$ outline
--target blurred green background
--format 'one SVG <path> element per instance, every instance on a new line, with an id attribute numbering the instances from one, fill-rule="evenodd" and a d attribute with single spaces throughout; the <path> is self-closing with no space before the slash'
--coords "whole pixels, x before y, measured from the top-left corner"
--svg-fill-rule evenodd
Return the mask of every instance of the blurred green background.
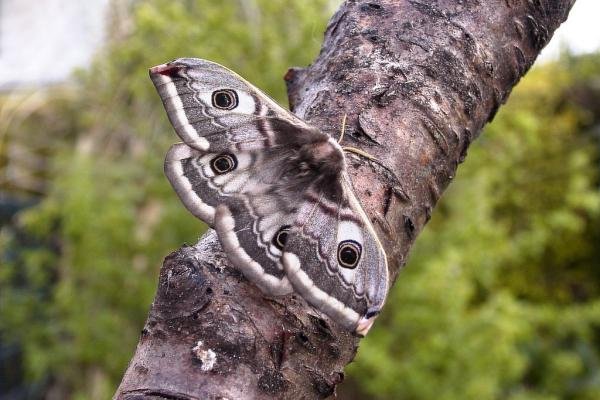
<path id="1" fill-rule="evenodd" d="M 110 18 L 108 40 L 89 68 L 78 72 L 75 81 L 40 92 L 3 93 L 0 97 L 0 167 L 9 168 L 8 149 L 16 143 L 43 161 L 41 165 L 18 165 L 41 183 L 24 189 L 16 183 L 0 185 L 0 399 L 105 399 L 112 396 L 134 350 L 156 288 L 158 271 L 164 257 L 183 243 L 194 243 L 206 228 L 186 212 L 162 174 L 162 162 L 169 145 L 177 140 L 146 72 L 149 67 L 180 56 L 197 56 L 226 64 L 286 105 L 286 96 L 282 78 L 288 67 L 308 65 L 319 51 L 325 24 L 337 5 L 335 1 L 290 2 L 283 0 L 234 1 L 185 0 L 152 0 L 134 3 Z M 358 354 L 338 392 L 341 399 L 509 399 L 513 400 L 600 399 L 600 54 L 563 55 L 560 60 L 535 67 L 520 83 L 493 122 L 477 140 L 412 251 L 408 266 L 401 274 L 373 331 L 362 343 Z"/>

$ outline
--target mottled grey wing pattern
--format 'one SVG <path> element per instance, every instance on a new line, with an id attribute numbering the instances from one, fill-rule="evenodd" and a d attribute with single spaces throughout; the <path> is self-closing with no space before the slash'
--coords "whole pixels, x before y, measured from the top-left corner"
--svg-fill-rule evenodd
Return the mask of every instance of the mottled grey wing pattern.
<path id="1" fill-rule="evenodd" d="M 215 228 L 225 251 L 233 265 L 267 294 L 280 295 L 295 290 L 313 306 L 347 328 L 360 334 L 366 334 L 383 304 L 388 290 L 388 274 L 385 254 L 369 221 L 356 198 L 345 174 L 345 162 L 342 150 L 336 142 L 282 108 L 253 86 L 226 68 L 208 61 L 196 59 L 180 59 L 150 69 L 150 75 L 162 99 L 171 122 L 183 142 L 172 146 L 165 161 L 166 175 L 184 204 L 191 213 Z"/>
<path id="2" fill-rule="evenodd" d="M 386 297 L 388 288 L 388 273 L 386 256 L 368 219 L 352 193 L 350 181 L 344 177 L 341 186 L 342 195 L 337 202 L 332 202 L 329 196 L 309 190 L 304 196 L 309 200 L 302 204 L 294 222 L 294 229 L 285 247 L 282 259 L 284 269 L 294 289 L 316 308 L 328 315 L 347 328 L 363 335 L 367 333 L 382 307 Z"/>
<path id="3" fill-rule="evenodd" d="M 166 175 L 184 204 L 191 213 L 215 228 L 226 252 L 234 265 L 265 292 L 275 295 L 290 293 L 292 289 L 284 273 L 280 262 L 282 246 L 277 246 L 277 242 L 273 240 L 280 229 L 293 223 L 295 211 L 295 205 L 273 191 L 281 177 L 282 161 L 286 159 L 273 150 L 239 152 L 234 155 L 236 166 L 234 170 L 220 175 L 213 167 L 213 161 L 222 155 L 218 153 L 202 153 L 182 143 L 171 146 L 164 165 Z"/>
<path id="4" fill-rule="evenodd" d="M 150 71 L 150 76 L 163 102 L 170 121 L 183 142 L 199 151 L 212 152 L 253 150 L 280 146 L 288 140 L 298 139 L 298 130 L 305 130 L 304 135 L 300 135 L 300 140 L 308 141 L 328 138 L 324 134 L 311 127 L 278 105 L 272 100 L 238 75 L 224 67 L 212 62 L 198 59 L 179 59 L 172 62 L 154 67 Z"/>

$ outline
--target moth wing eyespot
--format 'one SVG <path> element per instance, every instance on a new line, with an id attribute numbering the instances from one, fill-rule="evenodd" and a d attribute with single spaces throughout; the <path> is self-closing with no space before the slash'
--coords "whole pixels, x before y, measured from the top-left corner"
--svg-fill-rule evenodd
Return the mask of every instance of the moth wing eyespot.
<path id="1" fill-rule="evenodd" d="M 231 110 L 237 107 L 239 103 L 239 99 L 237 94 L 234 90 L 228 89 L 222 89 L 212 92 L 212 105 L 216 108 L 224 110 Z"/>
<path id="2" fill-rule="evenodd" d="M 210 166 L 215 175 L 221 175 L 234 170 L 237 166 L 237 158 L 232 154 L 220 154 L 213 158 L 210 162 Z"/>
<path id="3" fill-rule="evenodd" d="M 288 238 L 288 233 L 291 227 L 290 225 L 284 225 L 277 231 L 273 237 L 272 242 L 273 245 L 279 250 L 283 250 Z"/>
<path id="4" fill-rule="evenodd" d="M 361 257 L 362 249 L 361 245 L 357 242 L 352 240 L 346 240 L 341 242 L 338 246 L 338 252 L 337 254 L 338 262 L 342 267 L 350 269 L 356 268 L 359 262 Z"/>

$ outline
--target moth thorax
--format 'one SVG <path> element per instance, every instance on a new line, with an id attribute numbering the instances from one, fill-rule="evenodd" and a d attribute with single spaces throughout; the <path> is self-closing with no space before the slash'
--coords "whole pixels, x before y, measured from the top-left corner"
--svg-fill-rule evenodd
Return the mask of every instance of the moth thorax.
<path id="1" fill-rule="evenodd" d="M 329 141 L 319 141 L 321 142 L 312 143 L 308 146 L 305 146 L 305 150 L 309 155 L 311 163 L 319 166 L 319 169 L 323 169 L 323 172 L 337 173 L 344 168 L 344 160 L 343 153 L 333 144 Z"/>

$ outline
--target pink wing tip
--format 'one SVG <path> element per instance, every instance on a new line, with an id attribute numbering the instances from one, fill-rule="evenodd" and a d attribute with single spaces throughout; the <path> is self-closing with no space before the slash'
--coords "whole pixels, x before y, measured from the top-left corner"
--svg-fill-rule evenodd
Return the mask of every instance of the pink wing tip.
<path id="1" fill-rule="evenodd" d="M 360 336 L 364 337 L 368 333 L 372 326 L 379 313 L 374 313 L 376 314 L 369 316 L 371 317 L 364 316 L 360 319 L 357 325 L 355 332 Z"/>
<path id="2" fill-rule="evenodd" d="M 153 74 L 159 74 L 169 76 L 171 76 L 175 74 L 179 71 L 180 67 L 175 65 L 173 65 L 170 63 L 165 63 L 167 64 L 163 64 L 155 66 L 151 68 L 150 69 L 150 73 Z"/>

